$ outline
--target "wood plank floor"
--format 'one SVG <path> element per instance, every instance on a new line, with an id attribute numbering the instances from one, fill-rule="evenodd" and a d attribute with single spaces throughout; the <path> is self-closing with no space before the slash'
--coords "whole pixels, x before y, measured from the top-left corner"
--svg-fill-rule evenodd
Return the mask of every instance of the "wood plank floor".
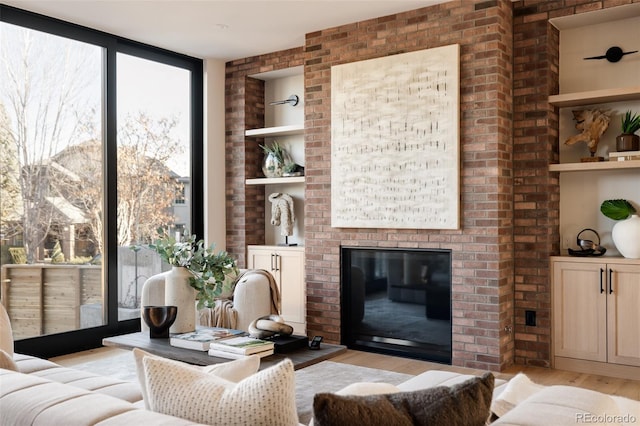
<path id="1" fill-rule="evenodd" d="M 577 373 L 546 368 L 519 366 L 515 365 L 505 371 L 495 374 L 496 378 L 509 379 L 519 372 L 525 373 L 532 381 L 544 385 L 561 385 L 576 386 L 601 392 L 608 394 L 620 396 L 640 401 L 640 381 L 620 379 L 591 374 Z M 334 357 L 331 361 L 372 368 L 381 369 L 414 375 L 430 370 L 442 370 L 470 374 L 478 374 L 482 371 L 417 360 L 358 351 L 348 350 L 347 352 Z M 91 350 L 53 358 L 51 360 L 61 365 L 71 367 L 77 364 L 88 362 L 121 353 L 123 349 L 104 347 Z"/>

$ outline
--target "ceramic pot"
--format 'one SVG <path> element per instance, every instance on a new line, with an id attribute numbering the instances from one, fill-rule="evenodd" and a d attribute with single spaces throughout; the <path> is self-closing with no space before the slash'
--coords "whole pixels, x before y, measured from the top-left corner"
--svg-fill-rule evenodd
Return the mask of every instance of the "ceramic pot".
<path id="1" fill-rule="evenodd" d="M 640 257 L 640 217 L 635 214 L 624 220 L 619 221 L 613 226 L 612 235 L 613 242 L 620 253 L 626 258 L 639 259 Z"/>
<path id="2" fill-rule="evenodd" d="M 172 306 L 177 306 L 178 310 L 176 319 L 169 329 L 170 333 L 185 333 L 194 331 L 196 323 L 196 290 L 189 284 L 189 278 L 193 276 L 191 272 L 185 267 L 176 267 L 174 266 L 166 278 L 165 285 L 165 305 Z"/>
<path id="3" fill-rule="evenodd" d="M 636 151 L 640 150 L 640 136 L 633 134 L 622 134 L 616 137 L 616 150 L 619 152 L 632 151 Z"/>

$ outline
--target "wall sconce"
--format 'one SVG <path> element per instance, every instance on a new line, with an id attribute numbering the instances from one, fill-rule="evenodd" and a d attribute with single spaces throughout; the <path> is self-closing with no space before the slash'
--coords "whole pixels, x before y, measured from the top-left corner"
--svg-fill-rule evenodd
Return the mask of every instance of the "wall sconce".
<path id="1" fill-rule="evenodd" d="M 289 96 L 286 100 L 274 101 L 269 103 L 269 105 L 276 105 L 289 104 L 292 106 L 296 106 L 299 102 L 299 97 L 296 95 L 293 95 Z"/>

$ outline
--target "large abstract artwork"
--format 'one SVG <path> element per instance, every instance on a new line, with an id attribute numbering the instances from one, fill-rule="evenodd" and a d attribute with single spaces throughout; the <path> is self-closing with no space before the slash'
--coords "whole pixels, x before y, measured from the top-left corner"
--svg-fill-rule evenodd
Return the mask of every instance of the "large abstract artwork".
<path id="1" fill-rule="evenodd" d="M 333 227 L 440 229 L 459 229 L 459 45 L 441 47 L 334 66 L 331 70 L 331 125 L 332 129 L 331 174 L 331 222 Z"/>

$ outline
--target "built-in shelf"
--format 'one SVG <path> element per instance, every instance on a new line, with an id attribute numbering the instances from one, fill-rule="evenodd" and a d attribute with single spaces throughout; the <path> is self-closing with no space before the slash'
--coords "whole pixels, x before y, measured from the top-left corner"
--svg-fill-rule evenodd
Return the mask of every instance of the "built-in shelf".
<path id="1" fill-rule="evenodd" d="M 303 134 L 304 132 L 304 127 L 303 123 L 298 125 L 276 126 L 277 127 L 262 128 L 246 130 L 245 132 L 245 136 L 250 137 L 268 137 L 283 136 Z"/>
<path id="2" fill-rule="evenodd" d="M 549 170 L 553 172 L 575 172 L 582 171 L 605 170 L 609 170 L 632 169 L 636 168 L 640 169 L 640 160 L 628 160 L 624 161 L 611 161 L 595 162 L 573 163 L 553 164 L 549 165 Z"/>
<path id="3" fill-rule="evenodd" d="M 590 91 L 561 94 L 549 96 L 549 103 L 558 107 L 570 107 L 600 103 L 619 102 L 633 100 L 640 100 L 640 86 L 634 86 L 630 87 L 610 89 L 606 89 Z"/>
<path id="4" fill-rule="evenodd" d="M 305 176 L 297 176 L 295 177 L 290 177 L 268 178 L 260 178 L 246 179 L 246 185 L 261 185 L 276 184 L 299 183 L 305 183 Z"/>

